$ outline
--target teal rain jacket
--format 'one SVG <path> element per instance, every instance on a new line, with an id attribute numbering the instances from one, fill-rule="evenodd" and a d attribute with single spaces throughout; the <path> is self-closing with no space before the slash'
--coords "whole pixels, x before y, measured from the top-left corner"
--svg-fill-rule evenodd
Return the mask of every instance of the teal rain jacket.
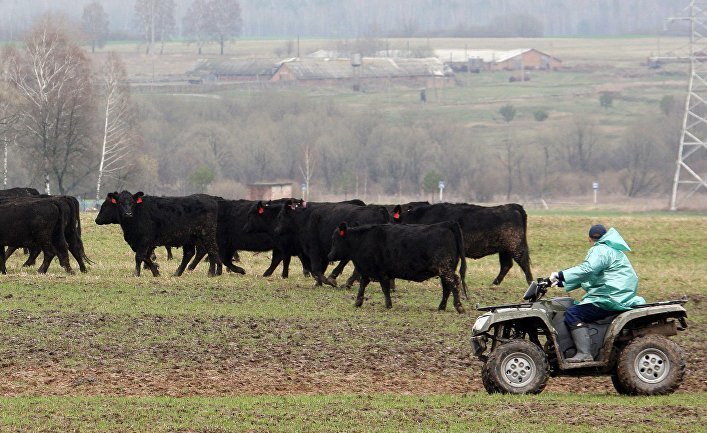
<path id="1" fill-rule="evenodd" d="M 645 304 L 645 300 L 637 294 L 638 278 L 631 264 L 624 252 L 631 250 L 617 230 L 611 227 L 589 250 L 583 263 L 563 271 L 565 291 L 569 292 L 580 287 L 586 290 L 586 294 L 578 304 L 591 303 L 606 310 L 617 311 L 629 310 L 632 306 Z"/>

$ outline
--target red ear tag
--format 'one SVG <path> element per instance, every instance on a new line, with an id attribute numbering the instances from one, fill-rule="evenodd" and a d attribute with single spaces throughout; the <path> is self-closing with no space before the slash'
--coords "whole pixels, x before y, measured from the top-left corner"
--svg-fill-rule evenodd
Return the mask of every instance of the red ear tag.
<path id="1" fill-rule="evenodd" d="M 117 204 L 117 200 L 115 198 L 111 198 L 111 202 L 114 204 Z"/>
<path id="2" fill-rule="evenodd" d="M 264 208 L 260 207 L 258 209 L 258 214 L 261 214 L 261 216 L 264 212 Z"/>
<path id="3" fill-rule="evenodd" d="M 344 230 L 340 230 L 339 233 L 342 238 L 345 234 L 345 231 Z"/>
<path id="4" fill-rule="evenodd" d="M 393 218 L 397 220 L 398 219 L 400 218 L 400 214 L 399 212 L 395 212 L 393 215 Z"/>
<path id="5" fill-rule="evenodd" d="M 138 200 L 137 198 L 136 203 L 140 204 L 141 203 L 143 202 L 142 197 L 138 197 Z"/>

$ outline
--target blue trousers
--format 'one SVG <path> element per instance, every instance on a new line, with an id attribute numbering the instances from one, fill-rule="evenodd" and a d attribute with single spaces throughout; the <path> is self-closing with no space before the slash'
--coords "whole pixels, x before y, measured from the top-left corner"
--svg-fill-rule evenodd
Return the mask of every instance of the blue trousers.
<path id="1" fill-rule="evenodd" d="M 618 313 L 617 311 L 606 310 L 596 306 L 596 305 L 589 303 L 588 304 L 574 305 L 567 310 L 564 317 L 564 322 L 568 327 L 573 328 L 581 327 L 588 322 L 593 322 Z"/>

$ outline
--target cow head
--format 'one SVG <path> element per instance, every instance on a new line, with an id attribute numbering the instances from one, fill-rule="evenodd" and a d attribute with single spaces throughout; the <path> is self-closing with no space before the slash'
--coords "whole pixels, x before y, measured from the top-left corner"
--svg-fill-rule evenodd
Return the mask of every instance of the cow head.
<path id="1" fill-rule="evenodd" d="M 96 221 L 99 225 L 99 219 L 105 210 L 106 217 L 100 220 L 105 221 L 111 220 L 108 222 L 102 222 L 102 224 L 118 223 L 133 218 L 138 208 L 142 206 L 144 193 L 140 192 L 133 194 L 127 191 L 109 193 L 102 206 Z"/>
<path id="2" fill-rule="evenodd" d="M 258 201 L 251 209 L 248 213 L 247 221 L 243 229 L 245 233 L 267 232 L 268 222 L 272 220 L 272 212 L 270 212 L 270 207 L 269 203 L 265 204 L 261 201 Z"/>
<path id="3" fill-rule="evenodd" d="M 402 214 L 402 209 L 401 205 L 396 205 L 393 210 L 392 217 L 392 221 L 395 223 L 399 223 L 401 222 Z"/>
<path id="4" fill-rule="evenodd" d="M 274 233 L 277 236 L 281 236 L 285 234 L 294 232 L 296 228 L 295 217 L 295 213 L 299 208 L 297 203 L 292 200 L 287 200 L 277 215 L 275 224 Z"/>
<path id="5" fill-rule="evenodd" d="M 119 195 L 118 192 L 111 192 L 113 193 L 108 193 L 106 198 L 102 204 L 99 212 L 95 220 L 96 224 L 100 225 L 113 224 L 119 224 L 118 213 L 118 208 L 117 204 Z"/>
<path id="6" fill-rule="evenodd" d="M 349 239 L 349 227 L 346 222 L 342 222 L 334 231 L 332 235 L 332 245 L 328 255 L 328 261 L 336 261 L 345 260 L 350 258 L 351 250 Z"/>

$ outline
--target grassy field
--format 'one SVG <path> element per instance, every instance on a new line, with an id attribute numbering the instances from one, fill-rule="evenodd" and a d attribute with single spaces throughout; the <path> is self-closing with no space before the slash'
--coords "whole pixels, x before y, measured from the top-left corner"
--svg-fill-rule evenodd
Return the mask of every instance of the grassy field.
<path id="1" fill-rule="evenodd" d="M 242 254 L 242 265 L 249 274 L 207 278 L 205 265 L 180 278 L 170 276 L 178 263 L 164 261 L 164 250 L 158 250 L 163 276 L 132 278 L 133 255 L 116 226 L 95 226 L 92 213 L 83 215 L 85 247 L 95 263 L 86 275 L 68 276 L 54 263 L 45 277 L 20 267 L 22 257 L 10 258 L 7 275 L 0 280 L 0 431 L 467 431 L 474 428 L 493 428 L 497 431 L 566 431 L 568 423 L 576 431 L 701 431 L 707 412 L 707 384 L 702 377 L 707 319 L 706 297 L 707 217 L 697 214 L 636 214 L 577 212 L 530 213 L 529 238 L 534 275 L 541 276 L 581 261 L 588 246 L 584 234 L 590 225 L 598 222 L 617 227 L 634 250 L 629 256 L 640 277 L 640 293 L 650 301 L 688 296 L 689 330 L 675 338 L 688 352 L 688 375 L 677 395 L 657 398 L 624 398 L 616 396 L 609 378 L 552 378 L 544 395 L 533 397 L 487 396 L 480 383 L 480 363 L 470 357 L 469 330 L 476 316 L 473 306 L 518 301 L 526 285 L 516 265 L 500 287 L 489 286 L 499 269 L 496 256 L 469 262 L 468 282 L 470 293 L 466 314 L 435 311 L 442 292 L 436 280 L 420 283 L 399 282 L 391 310 L 386 310 L 377 284 L 370 285 L 362 308 L 353 308 L 355 290 L 317 288 L 301 275 L 298 261 L 293 261 L 289 279 L 259 277 L 269 263 L 269 254 Z"/>

